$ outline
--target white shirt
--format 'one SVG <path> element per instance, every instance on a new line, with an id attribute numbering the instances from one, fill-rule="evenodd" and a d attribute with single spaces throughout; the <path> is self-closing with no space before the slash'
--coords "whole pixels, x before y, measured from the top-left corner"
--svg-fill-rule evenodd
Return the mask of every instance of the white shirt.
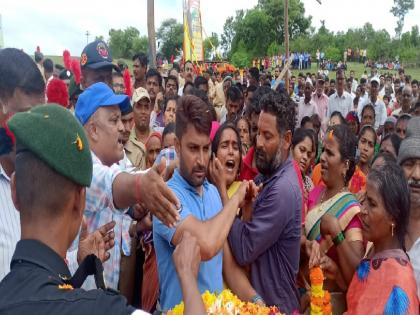
<path id="1" fill-rule="evenodd" d="M 15 250 L 16 245 L 21 236 L 20 217 L 19 213 L 14 206 L 11 196 L 11 192 L 10 179 L 0 164 L 0 253 L 0 282 L 10 271 L 10 263 Z"/>
<path id="2" fill-rule="evenodd" d="M 353 78 L 352 83 L 352 89 L 351 89 L 353 93 L 355 93 L 357 89 L 358 83 L 355 78 L 354 80 Z"/>
<path id="3" fill-rule="evenodd" d="M 316 104 L 312 99 L 306 105 L 305 100 L 305 98 L 303 98 L 299 101 L 298 105 L 298 109 L 296 127 L 299 128 L 302 120 L 305 116 L 311 117 L 314 113 L 315 114 L 319 115 L 318 108 Z"/>
<path id="4" fill-rule="evenodd" d="M 407 253 L 410 258 L 410 261 L 413 267 L 415 279 L 417 286 L 419 299 L 420 297 L 420 238 L 418 238 Z"/>
<path id="5" fill-rule="evenodd" d="M 340 98 L 340 96 L 336 92 L 329 97 L 328 109 L 327 113 L 327 117 L 330 118 L 332 113 L 336 111 L 340 112 L 343 116 L 344 118 L 347 116 L 348 112 L 352 111 L 353 107 L 353 103 L 351 95 L 348 92 L 344 91 Z"/>
<path id="6" fill-rule="evenodd" d="M 108 287 L 117 290 L 119 281 L 120 271 L 121 252 L 126 256 L 130 256 L 131 238 L 129 234 L 129 230 L 132 220 L 126 213 L 128 209 L 117 209 L 115 206 L 112 193 L 114 180 L 123 171 L 118 164 L 114 164 L 110 167 L 103 165 L 99 158 L 91 151 L 93 166 L 93 175 L 90 187 L 86 189 L 86 204 L 84 212 L 84 217 L 86 221 L 88 233 L 92 233 L 101 226 L 113 220 L 117 223 L 114 228 L 115 237 L 114 239 L 115 245 L 109 252 L 112 257 L 103 264 L 104 270 L 104 278 Z M 93 276 L 89 276 L 81 287 L 87 290 L 96 288 Z M 73 244 L 73 248 L 79 243 L 79 234 Z"/>
<path id="7" fill-rule="evenodd" d="M 382 125 L 384 124 L 387 117 L 387 111 L 384 102 L 377 98 L 376 102 L 372 103 L 371 99 L 368 98 L 368 99 L 361 103 L 359 103 L 358 110 L 358 117 L 362 118 L 362 111 L 365 106 L 369 104 L 372 104 L 375 110 L 375 124 L 374 128 L 377 129 Z"/>

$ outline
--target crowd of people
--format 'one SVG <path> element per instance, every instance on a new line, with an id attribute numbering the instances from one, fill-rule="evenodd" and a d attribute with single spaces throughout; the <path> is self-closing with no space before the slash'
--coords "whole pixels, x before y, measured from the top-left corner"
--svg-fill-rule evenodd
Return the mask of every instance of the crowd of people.
<path id="1" fill-rule="evenodd" d="M 332 314 L 418 314 L 420 290 L 420 104 L 418 81 L 400 70 L 397 76 L 381 74 L 375 69 L 357 79 L 354 72 L 340 68 L 335 72 L 301 73 L 286 86 L 281 66 L 263 70 L 253 67 L 239 73 L 218 73 L 210 69 L 201 74 L 190 60 L 176 65 L 165 75 L 148 65 L 147 55 L 133 55 L 132 73 L 117 66 L 105 42 L 99 40 L 88 44 L 77 61 L 66 59 L 64 68 L 58 70 L 37 51 L 34 60 L 19 49 L 0 49 L 0 103 L 2 107 L 0 135 L 0 310 L 0 314 L 45 313 L 107 313 L 118 314 L 167 313 L 183 300 L 186 314 L 207 314 L 200 294 L 206 291 L 214 293 L 228 288 L 243 301 L 275 307 L 286 314 L 309 312 L 311 305 L 309 269 L 320 265 L 325 275 L 324 287 L 331 294 Z"/>

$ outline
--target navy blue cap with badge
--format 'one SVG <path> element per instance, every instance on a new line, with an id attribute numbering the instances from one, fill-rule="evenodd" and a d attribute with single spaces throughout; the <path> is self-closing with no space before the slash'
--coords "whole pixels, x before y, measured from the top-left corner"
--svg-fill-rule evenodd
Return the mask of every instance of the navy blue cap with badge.
<path id="1" fill-rule="evenodd" d="M 95 70 L 110 67 L 114 68 L 117 71 L 119 71 L 119 67 L 112 63 L 112 56 L 110 51 L 107 45 L 104 41 L 100 40 L 95 41 L 90 43 L 83 49 L 80 60 L 80 64 L 82 68 L 87 68 Z"/>

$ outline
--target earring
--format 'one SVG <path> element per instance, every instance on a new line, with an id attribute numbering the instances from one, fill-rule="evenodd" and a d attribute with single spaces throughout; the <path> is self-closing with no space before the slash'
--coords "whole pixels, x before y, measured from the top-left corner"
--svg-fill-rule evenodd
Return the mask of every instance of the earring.
<path id="1" fill-rule="evenodd" d="M 394 235 L 394 228 L 395 226 L 393 222 L 391 225 L 391 231 L 393 237 Z"/>

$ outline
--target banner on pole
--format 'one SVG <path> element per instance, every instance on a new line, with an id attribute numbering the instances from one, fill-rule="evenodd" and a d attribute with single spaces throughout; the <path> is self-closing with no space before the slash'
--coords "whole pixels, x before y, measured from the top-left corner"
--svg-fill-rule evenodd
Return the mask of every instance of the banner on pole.
<path id="1" fill-rule="evenodd" d="M 204 61 L 203 41 L 202 36 L 202 28 L 200 8 L 200 0 L 184 0 L 183 5 L 184 38 L 183 45 L 183 57 L 184 61 L 189 60 L 196 62 L 200 62 Z"/>

